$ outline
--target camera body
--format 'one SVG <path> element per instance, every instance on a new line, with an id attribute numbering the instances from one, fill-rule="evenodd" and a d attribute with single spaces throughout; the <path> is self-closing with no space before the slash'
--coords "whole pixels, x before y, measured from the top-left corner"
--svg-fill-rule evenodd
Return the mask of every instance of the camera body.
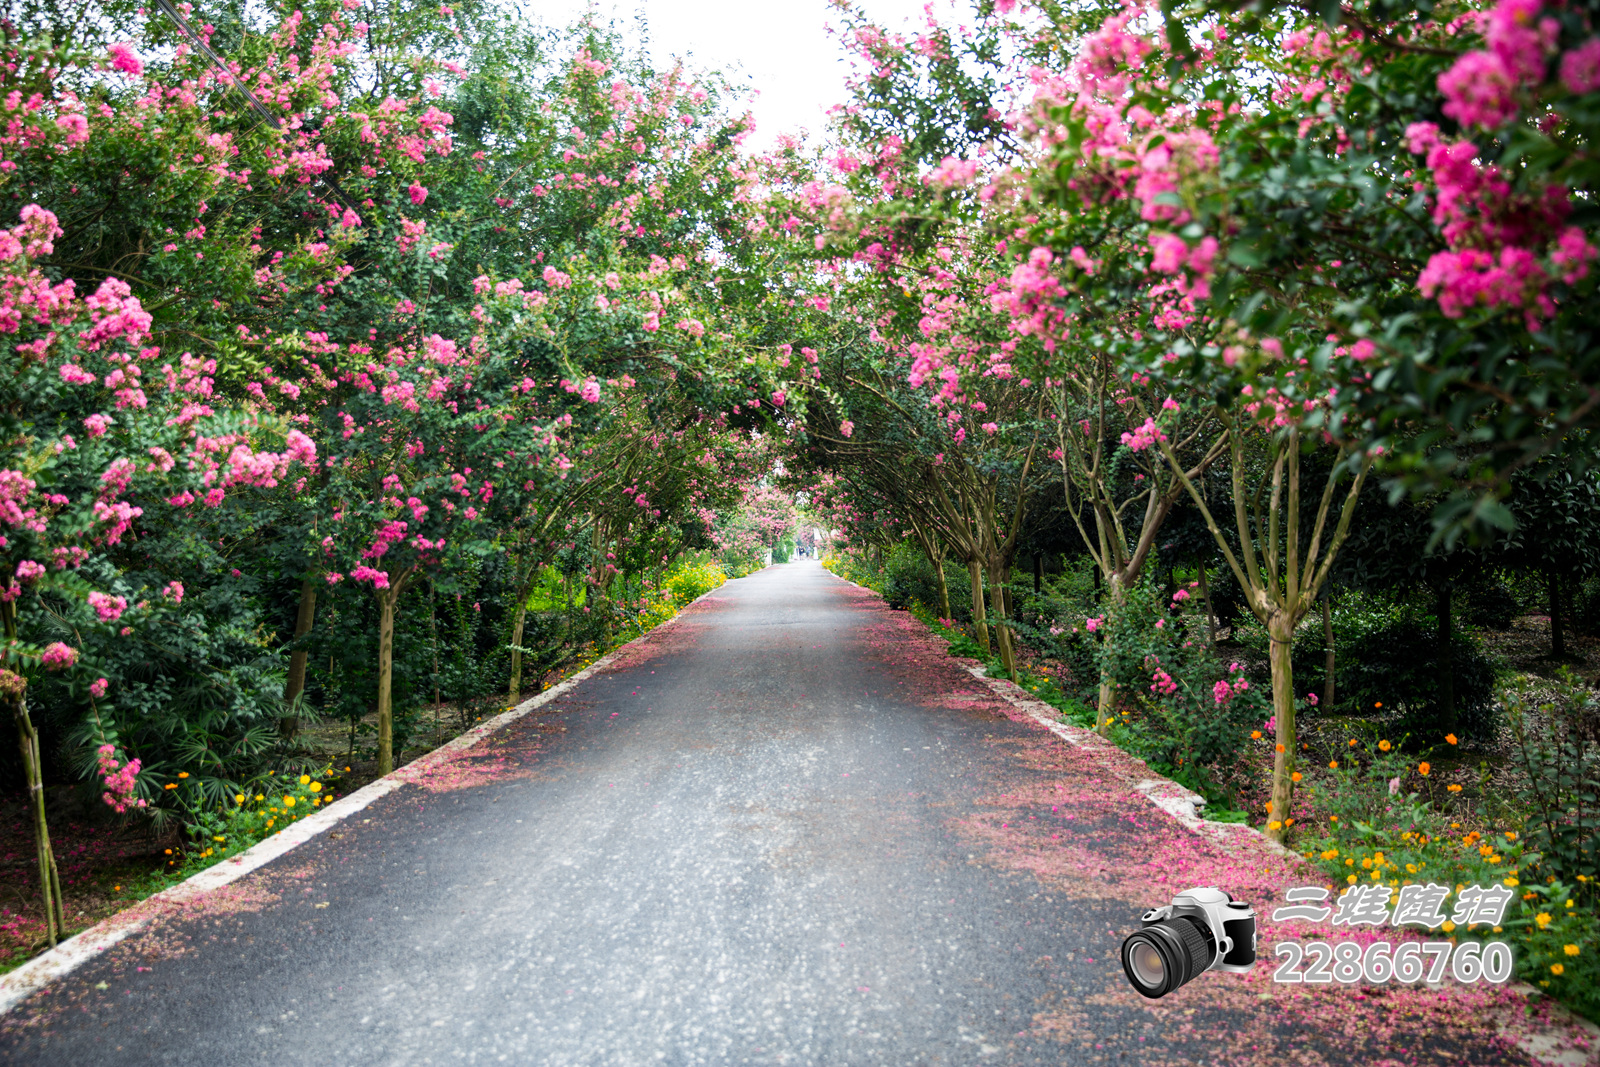
<path id="1" fill-rule="evenodd" d="M 1214 887 L 1199 887 L 1176 894 L 1171 904 L 1150 910 L 1141 915 L 1142 929 L 1126 938 L 1121 951 L 1125 971 L 1136 990 L 1146 997 L 1159 998 L 1208 970 L 1242 973 L 1251 970 L 1256 958 L 1255 914 L 1250 904 L 1234 901 L 1230 895 Z"/>

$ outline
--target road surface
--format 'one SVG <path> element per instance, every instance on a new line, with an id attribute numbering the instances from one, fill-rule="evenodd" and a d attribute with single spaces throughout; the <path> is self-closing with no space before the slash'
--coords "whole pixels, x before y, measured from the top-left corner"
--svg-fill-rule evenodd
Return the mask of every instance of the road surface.
<path id="1" fill-rule="evenodd" d="M 1129 992 L 1116 953 L 1140 912 L 1211 871 L 1234 872 L 1265 899 L 1282 886 L 1282 863 L 1199 839 L 1095 762 L 1010 707 L 880 600 L 803 560 L 727 584 L 560 699 L 513 723 L 449 773 L 399 790 L 195 908 L 162 919 L 10 1013 L 0 1025 L 0 1063 L 60 1065 L 423 1064 L 1156 1064 L 1526 1062 L 1482 1021 L 1487 1002 L 1321 990 L 1313 997 L 1270 984 L 1271 957 L 1250 979 L 1210 974 L 1157 1003 Z"/>

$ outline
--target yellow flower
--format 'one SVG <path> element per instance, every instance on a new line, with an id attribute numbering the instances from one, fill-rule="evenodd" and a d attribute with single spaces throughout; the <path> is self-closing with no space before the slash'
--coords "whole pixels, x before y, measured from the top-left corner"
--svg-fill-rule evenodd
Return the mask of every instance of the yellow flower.
<path id="1" fill-rule="evenodd" d="M 1516 888 L 1520 883 L 1518 879 L 1514 877 L 1508 877 L 1503 879 L 1503 883 L 1507 888 Z"/>
<path id="2" fill-rule="evenodd" d="M 1282 828 L 1282 823 L 1276 820 L 1268 822 L 1268 829 L 1275 831 Z"/>
<path id="3" fill-rule="evenodd" d="M 223 836 L 214 836 L 213 839 L 216 842 L 223 842 L 227 839 Z"/>
<path id="4" fill-rule="evenodd" d="M 1564 946 L 1564 953 L 1569 956 L 1577 956 L 1580 952 L 1579 946 L 1576 944 L 1568 944 Z"/>
<path id="5" fill-rule="evenodd" d="M 1442 924 L 1442 928 L 1445 933 L 1451 933 L 1456 928 L 1456 924 L 1453 921 L 1447 920 Z"/>
<path id="6" fill-rule="evenodd" d="M 1574 902 L 1569 899 L 1565 903 L 1565 908 L 1571 908 L 1574 906 Z"/>
<path id="7" fill-rule="evenodd" d="M 1351 857 L 1350 858 L 1346 858 L 1345 862 L 1347 866 L 1353 866 L 1355 862 L 1355 858 Z"/>
<path id="8" fill-rule="evenodd" d="M 1550 970 L 1552 974 L 1559 976 L 1564 973 L 1564 964 L 1558 963 L 1550 965 Z"/>
<path id="9" fill-rule="evenodd" d="M 1391 745 L 1388 740 L 1381 740 L 1379 743 L 1380 750 L 1386 752 L 1390 751 Z"/>
<path id="10" fill-rule="evenodd" d="M 315 793 L 321 791 L 323 785 L 319 782 L 311 782 L 309 786 L 309 791 Z"/>
<path id="11" fill-rule="evenodd" d="M 1535 920 L 1538 925 L 1542 929 L 1552 921 L 1552 917 L 1548 913 L 1542 912 L 1536 915 Z"/>
<path id="12" fill-rule="evenodd" d="M 1450 784 L 1447 788 L 1448 791 L 1452 793 L 1458 793 L 1462 791 L 1463 787 L 1459 784 Z"/>
<path id="13" fill-rule="evenodd" d="M 1407 872 L 1411 874 L 1416 874 L 1418 870 L 1417 866 L 1409 862 L 1406 866 Z"/>
<path id="14" fill-rule="evenodd" d="M 1508 841 L 1515 841 L 1518 835 L 1515 831 L 1505 831 L 1504 835 Z"/>
<path id="15" fill-rule="evenodd" d="M 285 808 L 292 808 L 296 802 L 295 797 L 286 795 L 283 800 L 283 804 Z"/>
<path id="16" fill-rule="evenodd" d="M 255 795 L 255 799 L 258 803 L 264 801 L 264 795 L 260 794 Z"/>
<path id="17" fill-rule="evenodd" d="M 1347 883 L 1351 884 L 1355 884 L 1357 880 L 1357 876 L 1353 874 L 1347 875 Z"/>
<path id="18" fill-rule="evenodd" d="M 305 785 L 311 782 L 309 775 L 302 775 L 299 779 L 300 784 Z"/>

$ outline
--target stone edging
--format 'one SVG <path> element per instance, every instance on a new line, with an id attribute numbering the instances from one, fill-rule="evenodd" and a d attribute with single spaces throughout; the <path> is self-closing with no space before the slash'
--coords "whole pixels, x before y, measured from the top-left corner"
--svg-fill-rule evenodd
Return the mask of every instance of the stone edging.
<path id="1" fill-rule="evenodd" d="M 228 885 L 326 831 L 407 783 L 417 772 L 469 748 L 606 668 L 621 652 L 681 618 L 695 604 L 723 587 L 719 585 L 687 604 L 674 615 L 633 640 L 619 646 L 579 672 L 484 723 L 478 724 L 441 746 L 306 817 L 230 859 L 195 874 L 181 882 L 144 899 L 59 943 L 56 947 L 0 977 L 0 1016 L 27 998 L 150 924 L 168 905 L 186 905 L 210 891 Z"/>

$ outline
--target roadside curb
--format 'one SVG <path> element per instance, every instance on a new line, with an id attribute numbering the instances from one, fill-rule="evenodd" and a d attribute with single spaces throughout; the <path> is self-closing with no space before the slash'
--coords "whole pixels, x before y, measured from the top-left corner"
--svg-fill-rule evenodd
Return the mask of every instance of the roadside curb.
<path id="1" fill-rule="evenodd" d="M 229 885 L 325 832 L 411 781 L 418 773 L 471 747 L 608 667 L 620 653 L 681 619 L 695 605 L 737 579 L 730 579 L 680 608 L 673 616 L 632 640 L 620 645 L 575 674 L 399 768 L 340 799 L 235 856 L 148 897 L 78 933 L 5 975 L 0 975 L 0 1015 L 128 937 L 142 930 L 159 917 L 175 912 L 213 890 Z"/>

